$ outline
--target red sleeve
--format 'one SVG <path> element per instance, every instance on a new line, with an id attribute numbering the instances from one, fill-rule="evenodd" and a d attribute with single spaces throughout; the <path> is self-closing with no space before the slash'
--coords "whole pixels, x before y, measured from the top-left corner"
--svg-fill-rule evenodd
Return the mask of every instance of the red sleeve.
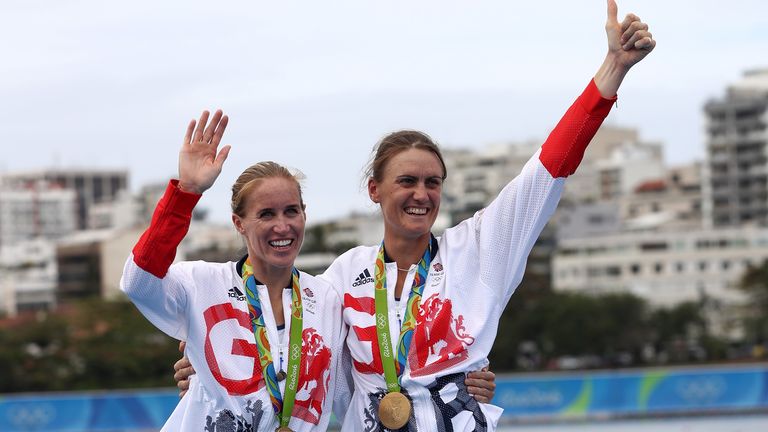
<path id="1" fill-rule="evenodd" d="M 582 159 L 587 146 L 608 114 L 617 97 L 607 99 L 602 97 L 593 80 L 592 80 L 580 96 L 567 111 L 543 145 L 540 155 L 540 161 L 554 178 L 566 177 L 574 173 Z"/>
<path id="2" fill-rule="evenodd" d="M 192 215 L 192 211 L 202 195 L 183 192 L 178 187 L 178 180 L 171 180 L 166 189 L 154 212 L 149 228 L 145 231 L 133 249 L 133 260 L 142 269 L 162 279 L 166 274 L 175 257 L 177 247 L 188 231 Z"/>

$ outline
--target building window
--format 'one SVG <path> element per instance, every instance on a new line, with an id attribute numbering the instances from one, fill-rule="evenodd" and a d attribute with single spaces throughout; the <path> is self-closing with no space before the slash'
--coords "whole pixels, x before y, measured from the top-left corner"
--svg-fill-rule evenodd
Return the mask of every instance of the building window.
<path id="1" fill-rule="evenodd" d="M 698 264 L 699 270 L 704 271 L 707 269 L 707 262 L 705 261 L 700 261 Z"/>
<path id="2" fill-rule="evenodd" d="M 639 274 L 641 269 L 640 265 L 638 264 L 633 264 L 630 266 L 630 270 L 632 274 Z"/>
<path id="3" fill-rule="evenodd" d="M 676 266 L 676 270 L 678 273 L 682 273 L 683 272 L 685 268 L 684 263 L 681 262 L 677 262 L 675 268 Z"/>
<path id="4" fill-rule="evenodd" d="M 661 263 L 656 263 L 654 266 L 654 272 L 658 274 L 662 272 L 663 268 L 663 264 Z"/>
<path id="5" fill-rule="evenodd" d="M 668 249 L 668 244 L 665 242 L 655 242 L 651 243 L 643 243 L 640 245 L 640 249 L 644 251 L 651 251 L 664 250 Z"/>

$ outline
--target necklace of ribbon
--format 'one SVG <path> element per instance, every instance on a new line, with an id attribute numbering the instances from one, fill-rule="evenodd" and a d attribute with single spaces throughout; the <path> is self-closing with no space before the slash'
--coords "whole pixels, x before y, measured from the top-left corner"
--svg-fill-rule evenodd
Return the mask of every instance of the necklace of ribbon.
<path id="1" fill-rule="evenodd" d="M 384 242 L 382 242 L 379 249 L 375 265 L 375 312 L 378 343 L 388 392 L 399 392 L 401 376 L 405 369 L 408 354 L 414 330 L 416 326 L 416 319 L 431 260 L 434 256 L 432 252 L 432 244 L 431 240 L 418 264 L 418 270 L 414 277 L 408 299 L 404 318 L 401 326 L 397 351 L 397 361 L 395 362 L 392 351 L 388 316 Z"/>
<path id="2" fill-rule="evenodd" d="M 302 305 L 299 281 L 299 273 L 295 267 L 292 271 L 292 294 L 291 321 L 287 378 L 285 386 L 285 400 L 281 396 L 278 381 L 274 366 L 260 301 L 257 290 L 257 285 L 249 257 L 245 262 L 242 269 L 242 276 L 248 302 L 248 309 L 258 351 L 260 365 L 273 408 L 282 427 L 287 427 L 291 417 L 297 389 L 301 357 L 302 331 L 303 322 L 302 315 Z"/>

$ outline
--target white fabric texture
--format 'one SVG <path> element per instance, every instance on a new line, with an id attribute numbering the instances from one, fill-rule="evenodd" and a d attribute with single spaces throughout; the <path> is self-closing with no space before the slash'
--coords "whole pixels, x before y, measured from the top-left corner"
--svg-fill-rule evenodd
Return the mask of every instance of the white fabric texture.
<path id="1" fill-rule="evenodd" d="M 502 409 L 488 404 L 479 404 L 467 394 L 464 384 L 465 373 L 484 367 L 497 332 L 498 322 L 507 302 L 522 278 L 528 254 L 559 200 L 564 180 L 553 178 L 540 162 L 537 153 L 525 166 L 519 176 L 509 183 L 489 206 L 446 232 L 437 241 L 438 251 L 430 266 L 406 370 L 402 378 L 403 391 L 413 402 L 415 415 L 409 424 L 409 430 L 428 431 L 472 431 L 495 430 Z M 337 288 L 343 288 L 345 323 L 350 326 L 346 343 L 355 366 L 350 365 L 355 391 L 343 424 L 343 431 L 379 431 L 377 407 L 386 387 L 376 345 L 373 310 L 374 282 L 365 273 L 373 275 L 378 246 L 356 247 L 340 256 L 321 277 Z M 387 287 L 390 329 L 399 329 L 394 298 L 394 283 Z M 394 281 L 397 277 L 396 263 L 386 263 L 387 280 Z M 410 287 L 417 268 L 413 266 L 403 286 Z M 391 331 L 392 346 L 396 348 L 399 331 Z M 403 307 L 408 297 L 404 294 L 400 301 Z"/>
<path id="2" fill-rule="evenodd" d="M 236 263 L 184 262 L 172 265 L 164 278 L 158 278 L 138 267 L 131 256 L 126 263 L 120 287 L 152 323 L 170 336 L 187 341 L 186 354 L 197 373 L 192 377 L 189 390 L 163 427 L 163 431 L 273 431 L 279 426 L 266 388 L 263 383 L 241 278 L 236 271 Z M 309 369 L 303 381 L 300 377 L 294 410 L 289 426 L 294 431 L 326 430 L 329 421 L 335 388 L 335 375 L 344 337 L 341 319 L 341 300 L 337 292 L 321 280 L 302 272 L 300 278 L 304 311 L 303 351 L 308 351 L 311 362 L 302 364 L 302 370 Z M 261 301 L 269 341 L 278 341 L 278 331 L 269 301 Z M 282 298 L 285 315 L 286 331 L 290 332 L 291 289 L 284 289 Z M 275 371 L 279 370 L 278 343 L 270 343 Z M 261 284 L 256 288 L 261 299 L 268 299 L 266 287 Z M 285 385 L 283 380 L 279 387 L 283 395 Z"/>

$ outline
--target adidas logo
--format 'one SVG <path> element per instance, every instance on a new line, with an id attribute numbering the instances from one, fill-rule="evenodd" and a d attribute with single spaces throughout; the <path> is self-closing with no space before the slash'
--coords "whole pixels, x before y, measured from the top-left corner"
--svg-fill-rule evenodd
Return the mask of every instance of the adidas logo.
<path id="1" fill-rule="evenodd" d="M 230 298 L 234 298 L 238 300 L 238 301 L 242 301 L 245 300 L 245 296 L 242 291 L 240 291 L 236 286 L 228 290 L 228 295 Z"/>
<path id="2" fill-rule="evenodd" d="M 360 273 L 351 286 L 355 287 L 363 285 L 367 283 L 373 283 L 374 281 L 368 269 L 365 269 L 364 271 Z"/>

